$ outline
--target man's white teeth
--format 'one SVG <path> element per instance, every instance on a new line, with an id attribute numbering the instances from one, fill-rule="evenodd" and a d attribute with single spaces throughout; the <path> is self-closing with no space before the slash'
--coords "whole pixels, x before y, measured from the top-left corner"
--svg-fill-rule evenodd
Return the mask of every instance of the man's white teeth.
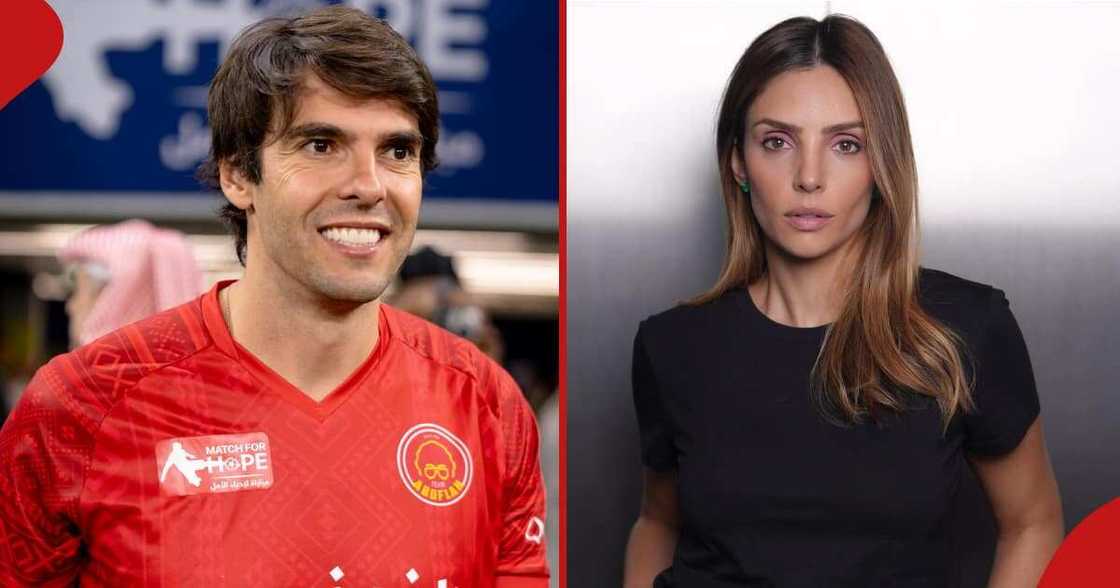
<path id="1" fill-rule="evenodd" d="M 329 240 L 344 244 L 351 245 L 369 246 L 377 243 L 380 239 L 381 235 L 380 231 L 374 229 L 330 227 L 322 231 L 323 236 Z"/>

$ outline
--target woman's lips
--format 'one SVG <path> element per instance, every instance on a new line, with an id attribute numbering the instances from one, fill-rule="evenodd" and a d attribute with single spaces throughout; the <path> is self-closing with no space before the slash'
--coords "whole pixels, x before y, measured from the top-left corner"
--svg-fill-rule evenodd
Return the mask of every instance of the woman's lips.
<path id="1" fill-rule="evenodd" d="M 829 223 L 833 217 L 814 214 L 789 214 L 784 217 L 796 230 L 807 232 L 811 232 L 819 230 Z"/>

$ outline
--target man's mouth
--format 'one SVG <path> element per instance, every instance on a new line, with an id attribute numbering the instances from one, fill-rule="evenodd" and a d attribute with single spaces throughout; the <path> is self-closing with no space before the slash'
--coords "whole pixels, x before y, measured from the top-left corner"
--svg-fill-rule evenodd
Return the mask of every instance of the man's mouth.
<path id="1" fill-rule="evenodd" d="M 328 227 L 319 232 L 328 240 L 344 245 L 362 247 L 371 247 L 377 244 L 382 237 L 382 233 L 379 229 L 367 228 L 343 227 Z"/>

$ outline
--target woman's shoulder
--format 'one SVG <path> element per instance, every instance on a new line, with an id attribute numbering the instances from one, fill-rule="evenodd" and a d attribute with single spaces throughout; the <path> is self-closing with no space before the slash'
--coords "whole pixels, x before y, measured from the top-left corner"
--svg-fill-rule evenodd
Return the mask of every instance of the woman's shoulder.
<path id="1" fill-rule="evenodd" d="M 1003 291 L 992 285 L 975 281 L 936 269 L 922 267 L 919 276 L 919 301 L 923 309 L 938 319 L 970 334 L 981 331 L 990 318 L 992 313 L 1005 298 Z"/>
<path id="2" fill-rule="evenodd" d="M 737 310 L 737 297 L 746 295 L 745 290 L 737 287 L 704 302 L 681 302 L 671 308 L 652 314 L 640 323 L 638 331 L 639 338 L 658 340 L 666 339 L 673 340 L 680 340 L 693 334 L 712 333 L 713 329 L 726 326 Z"/>
<path id="3" fill-rule="evenodd" d="M 979 282 L 934 268 L 921 267 L 919 275 L 919 288 L 923 296 L 931 296 L 938 299 L 953 300 L 960 302 L 980 301 L 987 300 L 998 289 L 992 285 Z"/>

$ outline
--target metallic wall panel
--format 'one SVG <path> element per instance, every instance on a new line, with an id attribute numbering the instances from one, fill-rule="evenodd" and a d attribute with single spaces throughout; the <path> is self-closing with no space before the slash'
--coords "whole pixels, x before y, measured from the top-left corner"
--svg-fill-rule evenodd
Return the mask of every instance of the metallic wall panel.
<path id="1" fill-rule="evenodd" d="M 1120 225 L 1069 227 L 1029 223 L 1022 225 L 934 225 L 926 228 L 924 263 L 1004 289 L 1019 322 L 1030 352 L 1041 402 L 1044 430 L 1062 495 L 1067 530 L 1120 492 L 1120 405 L 1116 402 L 1120 376 L 1120 329 Z M 1119 192 L 1098 199 L 1102 206 L 1120 208 Z"/>
<path id="2" fill-rule="evenodd" d="M 723 254 L 723 214 L 714 165 L 713 130 L 720 93 L 735 61 L 752 38 L 787 16 L 824 16 L 827 7 L 862 19 L 880 36 L 895 66 L 908 103 L 922 184 L 924 264 L 1005 289 L 1026 338 L 1034 364 L 1051 456 L 1060 482 L 1068 527 L 1120 492 L 1120 405 L 1112 400 L 1120 375 L 1117 293 L 1120 289 L 1120 177 L 1113 173 L 1119 150 L 1120 52 L 1101 30 L 1120 24 L 1120 5 L 997 5 L 965 8 L 907 4 L 908 15 L 880 2 L 741 3 L 732 0 L 697 2 L 587 0 L 568 3 L 568 192 L 567 196 L 568 338 L 568 576 L 571 587 L 618 586 L 627 533 L 637 514 L 640 495 L 640 464 L 629 377 L 632 338 L 640 320 L 706 288 L 713 282 Z M 971 479 L 964 486 L 957 520 L 971 527 L 976 548 L 962 564 L 969 585 L 980 586 L 991 556 L 992 520 L 978 488 Z"/>

